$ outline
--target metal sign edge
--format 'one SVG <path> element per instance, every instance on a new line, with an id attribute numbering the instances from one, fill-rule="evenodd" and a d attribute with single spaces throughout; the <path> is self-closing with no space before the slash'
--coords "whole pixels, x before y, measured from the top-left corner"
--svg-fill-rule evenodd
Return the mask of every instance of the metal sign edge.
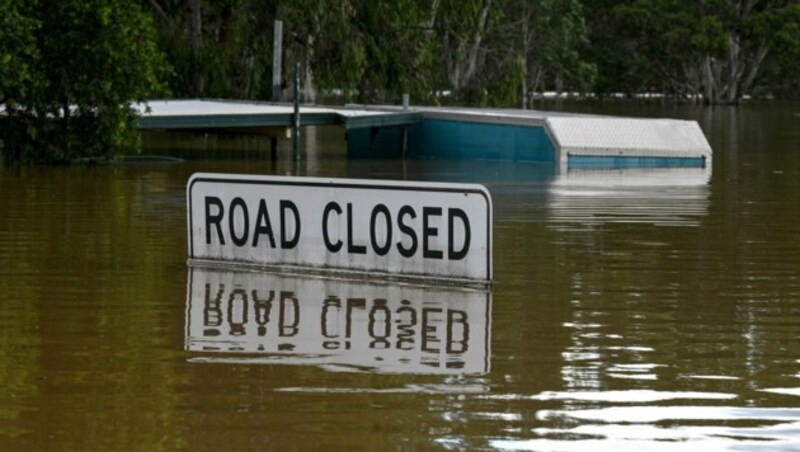
<path id="1" fill-rule="evenodd" d="M 435 191 L 457 193 L 473 193 L 482 196 L 486 203 L 486 229 L 487 233 L 486 260 L 486 279 L 476 279 L 437 277 L 431 277 L 419 275 L 403 275 L 403 277 L 448 281 L 475 281 L 487 287 L 491 287 L 493 280 L 493 252 L 492 248 L 493 240 L 493 206 L 491 194 L 483 184 L 413 181 L 405 181 L 366 179 L 332 178 L 241 174 L 229 173 L 214 173 L 200 172 L 192 174 L 187 182 L 187 229 L 189 233 L 188 248 L 188 262 L 209 261 L 201 259 L 196 259 L 193 253 L 194 232 L 192 226 L 192 192 L 194 185 L 198 182 L 225 183 L 237 183 L 261 185 L 294 185 L 301 186 L 355 188 L 418 191 Z M 230 262 L 231 266 L 238 266 L 242 263 Z M 250 266 L 259 266 L 255 264 Z"/>

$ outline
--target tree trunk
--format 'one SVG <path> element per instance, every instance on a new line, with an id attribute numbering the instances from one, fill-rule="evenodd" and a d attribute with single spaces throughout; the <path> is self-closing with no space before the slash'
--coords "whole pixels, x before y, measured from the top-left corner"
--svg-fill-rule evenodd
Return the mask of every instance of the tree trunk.
<path id="1" fill-rule="evenodd" d="M 759 47 L 753 62 L 749 69 L 749 70 L 742 83 L 741 88 L 741 93 L 748 93 L 762 66 L 765 59 L 769 52 L 769 47 L 765 44 L 762 43 Z"/>
<path id="2" fill-rule="evenodd" d="M 715 92 L 716 90 L 712 67 L 712 58 L 710 55 L 706 55 L 704 61 L 702 69 L 702 76 L 703 98 L 705 103 L 712 103 L 715 96 Z"/>
<path id="3" fill-rule="evenodd" d="M 424 44 L 427 45 L 430 41 L 433 35 L 434 28 L 436 23 L 436 18 L 438 14 L 440 3 L 441 0 L 433 0 L 431 3 L 431 9 L 428 21 L 426 25 L 426 28 L 423 34 L 424 38 Z"/>
<path id="4" fill-rule="evenodd" d="M 312 65 L 316 55 L 316 46 L 317 40 L 322 32 L 321 20 L 319 14 L 315 13 L 311 19 L 311 29 L 306 36 L 303 49 L 302 80 L 302 94 L 304 102 L 313 104 L 316 103 L 316 96 L 317 92 L 314 86 L 314 77 Z"/>
<path id="5" fill-rule="evenodd" d="M 463 78 L 467 81 L 472 79 L 477 69 L 478 61 L 480 54 L 482 39 L 486 28 L 489 11 L 491 7 L 491 0 L 486 0 L 477 25 L 472 37 L 472 42 L 470 47 Z"/>
<path id="6" fill-rule="evenodd" d="M 528 14 L 527 3 L 523 3 L 522 26 L 522 43 L 521 68 L 522 72 L 521 101 L 521 109 L 527 109 L 529 100 L 528 97 L 528 58 L 529 44 L 528 46 L 529 31 Z"/>
<path id="7" fill-rule="evenodd" d="M 741 72 L 739 68 L 741 64 L 740 57 L 740 46 L 737 37 L 734 36 L 733 33 L 729 33 L 728 38 L 729 43 L 727 92 L 726 101 L 729 104 L 734 104 L 738 103 L 739 97 L 739 87 Z"/>
<path id="8" fill-rule="evenodd" d="M 457 51 L 452 49 L 453 45 L 451 42 L 451 34 L 449 31 L 449 20 L 445 16 L 444 21 L 443 46 L 445 63 L 447 70 L 448 82 L 449 80 L 451 86 L 456 92 L 461 88 L 460 61 L 457 60 L 457 56 L 461 53 L 463 47 L 463 43 L 459 42 Z"/>
<path id="9" fill-rule="evenodd" d="M 70 123 L 71 119 L 70 104 L 69 98 L 65 97 L 61 100 L 63 111 L 62 120 L 62 124 L 63 142 L 66 143 L 66 148 L 63 152 L 68 160 L 72 157 L 71 154 L 72 140 L 70 136 Z"/>
<path id="10" fill-rule="evenodd" d="M 488 21 L 488 16 L 491 6 L 492 0 L 486 0 L 469 37 L 464 39 L 458 39 L 457 49 L 453 49 L 448 28 L 449 23 L 445 17 L 444 51 L 447 70 L 448 78 L 454 91 L 459 91 L 466 87 L 474 76 L 477 70 L 481 54 L 481 50 L 482 41 Z"/>
<path id="11" fill-rule="evenodd" d="M 201 97 L 204 91 L 205 79 L 201 62 L 201 51 L 203 43 L 202 34 L 202 0 L 188 0 L 189 18 L 189 28 L 192 68 L 192 82 L 194 95 Z"/>
<path id="12" fill-rule="evenodd" d="M 253 97 L 253 88 L 254 66 L 255 59 L 249 46 L 245 45 L 242 51 L 242 55 L 240 60 L 241 74 L 239 78 L 240 81 L 235 89 L 238 97 L 244 99 L 249 99 Z"/>
<path id="13" fill-rule="evenodd" d="M 307 37 L 304 55 L 303 72 L 302 76 L 303 80 L 303 98 L 305 103 L 316 104 L 316 91 L 313 80 L 313 72 L 311 66 L 311 62 L 313 61 L 314 51 L 314 36 L 310 34 Z"/>

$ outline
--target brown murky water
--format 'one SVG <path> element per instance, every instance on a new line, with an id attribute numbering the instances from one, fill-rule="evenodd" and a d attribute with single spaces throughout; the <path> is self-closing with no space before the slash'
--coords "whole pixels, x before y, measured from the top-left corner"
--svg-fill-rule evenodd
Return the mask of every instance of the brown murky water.
<path id="1" fill-rule="evenodd" d="M 289 159 L 270 164 L 265 146 L 225 159 L 227 141 L 149 139 L 148 144 L 177 149 L 169 153 L 194 157 L 184 162 L 138 161 L 101 168 L 0 169 L 0 450 L 216 450 L 484 448 L 548 450 L 606 450 L 800 448 L 800 115 L 800 106 L 747 106 L 738 110 L 610 106 L 600 109 L 611 113 L 698 119 L 714 149 L 713 171 L 587 171 L 558 175 L 546 165 L 458 161 L 346 161 L 336 133 L 311 134 L 306 142 L 325 150 L 295 167 Z M 495 209 L 495 289 L 489 294 L 186 268 L 185 182 L 196 171 L 482 182 L 492 191 Z"/>

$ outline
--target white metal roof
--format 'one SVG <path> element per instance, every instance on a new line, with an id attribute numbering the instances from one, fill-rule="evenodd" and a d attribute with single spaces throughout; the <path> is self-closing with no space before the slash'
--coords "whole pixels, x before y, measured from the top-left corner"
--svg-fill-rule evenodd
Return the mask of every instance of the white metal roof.
<path id="1" fill-rule="evenodd" d="M 186 100 L 149 100 L 143 103 L 136 103 L 132 105 L 141 115 L 153 117 L 180 116 L 229 115 L 272 114 L 293 114 L 293 106 L 289 104 L 276 104 L 238 101 L 224 101 L 193 99 Z M 385 112 L 378 111 L 356 110 L 343 108 L 313 107 L 300 105 L 300 113 L 333 113 L 348 117 L 357 116 L 369 116 L 385 114 Z"/>
<path id="2" fill-rule="evenodd" d="M 547 118 L 546 122 L 554 142 L 562 157 L 569 155 L 665 157 L 703 157 L 710 159 L 712 150 L 697 122 L 684 120 L 605 117 L 589 117 L 561 116 Z"/>

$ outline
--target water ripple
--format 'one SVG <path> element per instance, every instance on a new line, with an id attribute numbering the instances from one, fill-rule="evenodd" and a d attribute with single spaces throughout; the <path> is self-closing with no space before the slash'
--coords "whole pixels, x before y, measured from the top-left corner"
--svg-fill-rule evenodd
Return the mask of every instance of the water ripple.
<path id="1" fill-rule="evenodd" d="M 612 390 L 608 391 L 547 391 L 531 396 L 509 395 L 489 395 L 481 397 L 486 399 L 503 400 L 576 401 L 626 403 L 637 403 L 656 402 L 672 400 L 728 400 L 737 398 L 736 394 L 683 391 L 628 390 L 627 390 Z"/>

